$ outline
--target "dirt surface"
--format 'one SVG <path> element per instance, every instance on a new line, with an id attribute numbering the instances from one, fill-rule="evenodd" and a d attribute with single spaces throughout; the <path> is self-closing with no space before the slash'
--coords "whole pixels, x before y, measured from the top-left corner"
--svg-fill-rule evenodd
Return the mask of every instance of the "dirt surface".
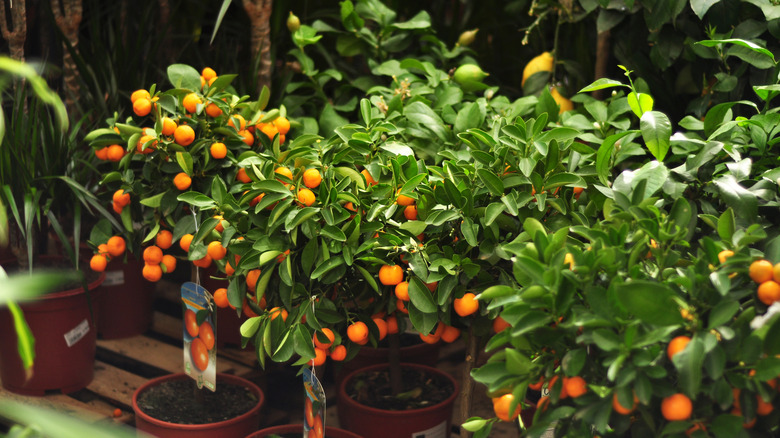
<path id="1" fill-rule="evenodd" d="M 442 402 L 452 395 L 454 388 L 450 380 L 438 375 L 431 375 L 422 370 L 410 368 L 403 368 L 402 373 L 403 390 L 401 394 L 394 396 L 390 386 L 388 370 L 369 371 L 358 374 L 347 385 L 347 392 L 351 398 L 364 405 L 384 410 L 405 410 L 418 409 L 434 405 Z"/>

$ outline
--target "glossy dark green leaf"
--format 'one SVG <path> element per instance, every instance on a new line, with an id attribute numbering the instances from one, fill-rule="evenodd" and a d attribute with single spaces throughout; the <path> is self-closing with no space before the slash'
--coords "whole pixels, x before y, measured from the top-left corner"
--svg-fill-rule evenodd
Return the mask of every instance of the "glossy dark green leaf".
<path id="1" fill-rule="evenodd" d="M 479 168 L 481 169 L 477 169 L 477 175 L 482 182 L 489 191 L 495 196 L 501 196 L 504 191 L 504 186 L 500 178 L 494 173 L 489 170 L 484 168 Z"/>
<path id="2" fill-rule="evenodd" d="M 656 325 L 669 325 L 682 324 L 683 320 L 678 310 L 678 306 L 675 300 L 675 293 L 666 284 L 642 280 L 637 280 L 620 284 L 615 287 L 619 301 L 630 313 L 647 324 Z"/>
<path id="3" fill-rule="evenodd" d="M 408 292 L 411 301 L 417 309 L 424 313 L 435 313 L 437 310 L 436 304 L 430 291 L 420 279 L 416 276 L 410 276 L 408 281 L 409 285 Z"/>
<path id="4" fill-rule="evenodd" d="M 647 111 L 641 117 L 640 124 L 640 128 L 644 140 L 648 149 L 651 153 L 658 161 L 662 161 L 666 155 L 670 146 L 670 141 L 672 132 L 671 123 L 668 117 L 663 113 L 655 111 Z"/>

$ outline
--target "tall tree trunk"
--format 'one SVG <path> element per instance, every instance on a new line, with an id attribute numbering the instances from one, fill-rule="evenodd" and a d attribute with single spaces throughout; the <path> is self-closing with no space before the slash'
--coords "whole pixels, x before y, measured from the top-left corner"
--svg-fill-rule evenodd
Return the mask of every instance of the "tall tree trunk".
<path id="1" fill-rule="evenodd" d="M 597 80 L 601 78 L 606 77 L 608 64 L 610 55 L 610 44 L 611 34 L 609 30 L 598 33 L 596 59 L 595 63 L 594 80 Z M 597 99 L 603 99 L 606 94 L 606 89 L 598 90 L 593 92 L 593 97 Z"/>
<path id="2" fill-rule="evenodd" d="M 5 0 L 0 0 L 0 30 L 4 39 L 8 42 L 11 56 L 12 58 L 20 61 L 24 61 L 24 46 L 26 39 L 27 26 L 26 13 L 26 0 L 13 0 L 9 3 L 11 15 L 11 28 L 9 28 L 9 24 L 7 20 Z"/>
<path id="3" fill-rule="evenodd" d="M 271 77 L 272 63 L 270 55 L 271 44 L 270 37 L 270 21 L 272 10 L 272 0 L 243 0 L 243 5 L 250 19 L 251 25 L 251 49 L 253 57 L 260 56 L 259 68 L 257 74 L 257 80 L 258 92 L 265 86 L 271 87 Z"/>
<path id="4" fill-rule="evenodd" d="M 175 63 L 174 46 L 171 40 L 170 17 L 171 8 L 170 7 L 170 0 L 158 0 L 159 8 L 159 25 L 158 29 L 162 31 L 162 42 L 159 53 L 160 64 L 166 66 Z"/>
<path id="5" fill-rule="evenodd" d="M 79 28 L 82 19 L 83 9 L 82 0 L 52 0 L 51 8 L 58 27 L 63 33 L 74 50 L 78 46 Z M 66 96 L 65 102 L 69 113 L 72 114 L 75 109 L 75 100 L 79 93 L 78 72 L 77 67 L 67 46 L 63 43 L 63 59 L 64 81 Z"/>

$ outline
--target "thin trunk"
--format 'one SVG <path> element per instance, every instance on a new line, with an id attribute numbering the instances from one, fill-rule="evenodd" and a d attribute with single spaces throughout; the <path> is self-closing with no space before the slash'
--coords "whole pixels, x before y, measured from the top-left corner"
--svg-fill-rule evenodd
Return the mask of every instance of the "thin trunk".
<path id="1" fill-rule="evenodd" d="M 0 0 L 0 30 L 4 39 L 8 42 L 11 58 L 24 62 L 24 46 L 26 39 L 27 26 L 26 13 L 26 0 L 14 0 L 9 3 L 11 15 L 11 25 L 10 29 L 7 21 L 5 0 Z"/>
<path id="2" fill-rule="evenodd" d="M 170 13 L 171 9 L 169 0 L 158 0 L 159 8 L 159 29 L 163 32 L 162 39 L 161 49 L 159 53 L 159 57 L 161 61 L 161 65 L 168 65 L 174 63 L 174 46 L 171 40 L 170 25 Z"/>
<path id="3" fill-rule="evenodd" d="M 388 352 L 389 366 L 389 372 L 391 388 L 393 394 L 398 394 L 403 391 L 401 370 L 400 365 L 400 335 L 397 333 L 387 335 L 389 346 Z"/>
<path id="4" fill-rule="evenodd" d="M 270 88 L 271 80 L 272 61 L 271 60 L 270 21 L 272 10 L 272 0 L 243 0 L 243 5 L 250 19 L 251 25 L 251 46 L 252 60 L 256 57 L 260 57 L 259 68 L 257 74 L 257 79 L 258 93 L 264 85 Z"/>
<path id="5" fill-rule="evenodd" d="M 460 407 L 458 424 L 463 424 L 471 416 L 472 406 L 472 402 L 474 387 L 474 382 L 471 376 L 471 372 L 475 367 L 479 353 L 478 348 L 480 339 L 473 332 L 473 327 L 469 327 L 469 331 L 467 339 L 467 347 L 465 365 L 461 379 Z M 460 429 L 460 438 L 466 438 L 472 434 L 463 428 Z"/>
<path id="6" fill-rule="evenodd" d="M 594 75 L 594 80 L 606 77 L 610 51 L 610 42 L 611 34 L 609 30 L 602 32 L 598 32 L 596 57 Z M 598 90 L 593 92 L 593 97 L 597 99 L 602 99 L 605 97 L 606 89 Z"/>
<path id="7" fill-rule="evenodd" d="M 83 9 L 82 0 L 52 0 L 52 9 L 57 25 L 63 33 L 74 50 L 78 47 L 79 29 L 83 14 Z M 67 46 L 63 43 L 63 59 L 64 81 L 66 97 L 65 101 L 69 114 L 75 112 L 75 100 L 79 93 L 78 72 L 76 64 Z"/>

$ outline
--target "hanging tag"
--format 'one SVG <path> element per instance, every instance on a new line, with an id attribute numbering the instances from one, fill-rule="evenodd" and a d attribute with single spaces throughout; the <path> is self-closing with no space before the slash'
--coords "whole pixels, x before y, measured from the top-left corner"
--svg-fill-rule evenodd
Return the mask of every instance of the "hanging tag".
<path id="1" fill-rule="evenodd" d="M 310 369 L 306 368 L 303 372 L 305 398 L 304 415 L 304 422 L 303 437 L 306 438 L 310 436 L 322 437 L 324 436 L 324 418 L 326 410 L 326 397 L 322 386 L 319 380 L 314 373 Z M 314 430 L 311 435 L 309 433 L 310 430 Z"/>
<path id="2" fill-rule="evenodd" d="M 198 388 L 206 387 L 212 391 L 216 391 L 216 312 L 212 312 L 213 306 L 210 306 L 210 294 L 201 286 L 191 282 L 182 284 L 181 293 L 183 313 L 184 367 L 185 373 L 193 378 L 197 383 Z"/>

